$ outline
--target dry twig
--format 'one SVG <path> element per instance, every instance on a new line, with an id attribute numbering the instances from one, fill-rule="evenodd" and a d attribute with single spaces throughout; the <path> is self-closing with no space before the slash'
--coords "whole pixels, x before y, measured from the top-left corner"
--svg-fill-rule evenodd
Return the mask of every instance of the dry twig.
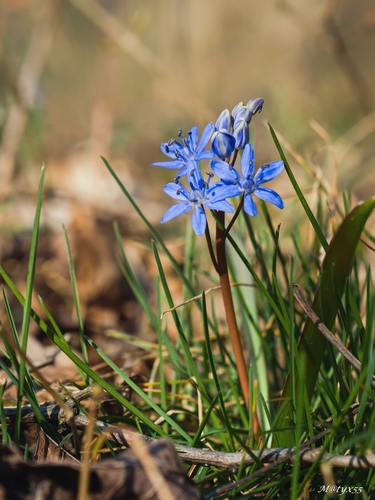
<path id="1" fill-rule="evenodd" d="M 329 428 L 324 430 L 297 448 L 273 448 L 261 450 L 251 450 L 247 453 L 241 451 L 232 453 L 222 452 L 206 449 L 201 449 L 175 444 L 176 449 L 183 461 L 213 466 L 226 470 L 237 471 L 240 467 L 260 463 L 269 464 L 273 467 L 291 461 L 296 458 L 296 454 L 303 462 L 314 463 L 319 455 L 321 448 L 311 449 L 311 445 L 319 441 L 333 430 Z M 121 446 L 132 446 L 140 440 L 145 444 L 153 444 L 158 439 L 139 434 L 134 431 L 108 424 L 100 420 L 95 420 L 95 434 L 105 434 L 107 439 Z M 362 468 L 368 468 L 375 467 L 375 454 L 372 453 L 364 456 L 337 456 L 325 453 L 320 457 L 320 461 L 329 461 L 331 466 Z M 60 424 L 65 421 L 64 413 L 55 402 L 40 405 L 41 414 L 51 423 Z M 65 404 L 74 409 L 75 416 L 74 421 L 77 428 L 84 431 L 89 424 L 89 418 L 85 415 L 74 405 L 73 400 L 68 399 Z M 22 423 L 35 423 L 37 419 L 31 407 L 22 407 Z M 342 423 L 353 417 L 359 410 L 359 404 L 354 404 L 343 418 Z M 82 391 L 74 399 L 78 401 L 91 396 L 93 389 L 92 385 Z M 3 408 L 7 421 L 15 420 L 16 408 Z M 332 417 L 325 422 L 330 423 Z"/>

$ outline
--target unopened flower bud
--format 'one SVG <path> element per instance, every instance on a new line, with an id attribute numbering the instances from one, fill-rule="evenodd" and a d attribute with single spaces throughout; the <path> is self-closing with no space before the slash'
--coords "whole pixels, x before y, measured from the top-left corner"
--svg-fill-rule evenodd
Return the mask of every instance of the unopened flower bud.
<path id="1" fill-rule="evenodd" d="M 228 132 L 230 132 L 232 125 L 231 116 L 228 109 L 224 109 L 226 110 L 223 110 L 216 122 L 215 127 L 216 131 L 223 129 L 227 131 Z"/>
<path id="2" fill-rule="evenodd" d="M 238 109 L 242 107 L 243 105 L 244 107 L 244 103 L 242 101 L 238 103 L 234 106 L 234 107 L 231 113 L 232 117 L 236 118 L 235 117 L 238 111 Z"/>
<path id="3" fill-rule="evenodd" d="M 232 135 L 222 128 L 221 130 L 214 132 L 211 140 L 212 148 L 213 153 L 217 155 L 221 159 L 229 158 L 235 147 L 236 141 L 233 135 Z"/>
<path id="4" fill-rule="evenodd" d="M 247 123 L 243 120 L 239 120 L 235 122 L 235 126 L 234 128 L 233 135 L 235 139 L 235 148 L 238 149 L 243 150 L 246 145 L 249 141 L 249 128 Z"/>
<path id="5" fill-rule="evenodd" d="M 234 115 L 232 111 L 232 115 L 234 119 L 234 127 L 236 127 L 236 122 L 242 120 L 246 122 L 248 125 L 250 122 L 252 117 L 252 113 L 247 106 L 239 106 L 234 113 Z"/>
<path id="6" fill-rule="evenodd" d="M 249 110 L 252 114 L 253 115 L 257 113 L 262 111 L 262 108 L 264 103 L 264 99 L 260 98 L 256 98 L 248 101 L 247 106 Z"/>

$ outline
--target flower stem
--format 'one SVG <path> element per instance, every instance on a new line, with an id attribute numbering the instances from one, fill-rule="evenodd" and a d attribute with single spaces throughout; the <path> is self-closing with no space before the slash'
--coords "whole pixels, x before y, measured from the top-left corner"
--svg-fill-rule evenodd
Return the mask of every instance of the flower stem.
<path id="1" fill-rule="evenodd" d="M 244 202 L 244 195 L 242 195 L 240 202 L 233 217 L 232 218 L 224 232 L 222 237 L 225 240 L 234 223 L 238 217 L 242 209 Z"/>
<path id="2" fill-rule="evenodd" d="M 247 409 L 249 410 L 249 384 L 248 375 L 239 332 L 235 314 L 233 300 L 231 292 L 227 262 L 225 245 L 224 212 L 218 211 L 216 214 L 218 221 L 216 227 L 216 250 L 218 269 L 223 300 L 229 333 L 237 366 L 240 383 Z"/>
<path id="3" fill-rule="evenodd" d="M 211 260 L 217 273 L 219 274 L 219 270 L 217 261 L 213 248 L 210 233 L 208 223 L 206 223 L 205 236 L 209 252 Z"/>

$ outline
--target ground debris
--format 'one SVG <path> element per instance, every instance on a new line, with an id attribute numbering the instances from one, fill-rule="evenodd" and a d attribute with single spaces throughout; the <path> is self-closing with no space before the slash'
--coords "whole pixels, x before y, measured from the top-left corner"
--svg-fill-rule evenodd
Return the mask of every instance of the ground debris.
<path id="1" fill-rule="evenodd" d="M 140 449 L 129 450 L 112 459 L 90 464 L 88 493 L 87 491 L 86 500 L 118 500 L 122 499 L 133 500 L 143 499 L 154 500 L 165 498 L 184 500 L 198 500 L 202 497 L 193 483 L 187 476 L 185 468 L 175 451 L 173 444 L 165 440 L 161 440 L 142 450 L 142 458 L 140 458 Z M 0 500 L 31 500 L 37 498 L 41 500 L 76 500 L 82 465 L 78 463 L 70 463 L 58 461 L 47 461 L 35 463 L 25 461 L 14 451 L 5 447 L 0 449 L 0 453 L 4 458 L 4 462 L 0 464 Z"/>

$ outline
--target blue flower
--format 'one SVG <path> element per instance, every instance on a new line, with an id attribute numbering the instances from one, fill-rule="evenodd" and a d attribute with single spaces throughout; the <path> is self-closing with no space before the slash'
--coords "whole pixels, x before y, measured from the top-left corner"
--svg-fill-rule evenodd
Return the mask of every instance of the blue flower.
<path id="1" fill-rule="evenodd" d="M 178 135 L 182 142 L 182 143 L 173 138 L 167 143 L 161 143 L 161 151 L 173 160 L 161 162 L 156 162 L 152 163 L 152 166 L 158 166 L 173 169 L 180 169 L 176 177 L 180 177 L 186 175 L 187 169 L 186 167 L 189 162 L 193 160 L 197 162 L 206 159 L 210 159 L 214 158 L 214 152 L 205 149 L 211 137 L 215 127 L 213 123 L 209 123 L 203 131 L 198 143 L 198 127 L 194 126 L 188 133 L 188 138 L 182 137 L 182 131 L 179 131 Z"/>
<path id="2" fill-rule="evenodd" d="M 282 209 L 284 204 L 280 196 L 270 188 L 262 187 L 260 185 L 272 180 L 280 174 L 284 167 L 283 161 L 276 161 L 265 164 L 259 168 L 254 176 L 255 161 L 253 145 L 249 144 L 245 146 L 244 152 L 241 158 L 241 167 L 242 175 L 239 174 L 234 167 L 224 161 L 212 160 L 211 167 L 215 174 L 222 179 L 222 184 L 234 186 L 237 193 L 232 195 L 235 196 L 244 193 L 244 209 L 247 214 L 254 216 L 258 213 L 255 203 L 252 196 L 253 195 Z"/>
<path id="3" fill-rule="evenodd" d="M 193 209 L 192 220 L 192 227 L 194 231 L 198 236 L 202 236 L 205 231 L 207 222 L 204 207 L 210 209 L 233 213 L 234 209 L 232 205 L 224 199 L 237 195 L 237 188 L 233 185 L 227 185 L 221 182 L 214 183 L 213 185 L 209 186 L 212 174 L 208 176 L 207 181 L 204 181 L 196 161 L 190 161 L 187 166 L 187 177 L 190 189 L 189 191 L 179 180 L 166 184 L 163 189 L 166 194 L 180 202 L 169 208 L 163 216 L 160 222 L 164 223 L 176 217 Z"/>

